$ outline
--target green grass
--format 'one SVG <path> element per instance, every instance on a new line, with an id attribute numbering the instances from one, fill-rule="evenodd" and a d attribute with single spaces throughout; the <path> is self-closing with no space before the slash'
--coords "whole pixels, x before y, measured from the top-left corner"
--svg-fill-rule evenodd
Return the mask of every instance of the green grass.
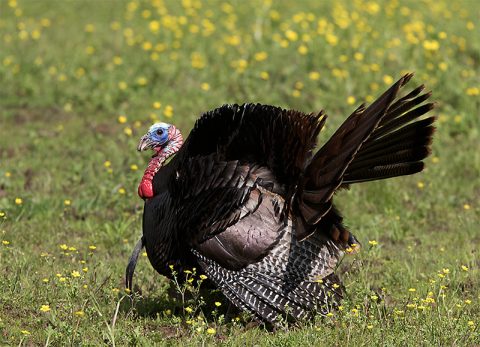
<path id="1" fill-rule="evenodd" d="M 480 6 L 476 1 L 342 1 L 336 5 L 313 0 L 296 3 L 261 1 L 242 2 L 170 1 L 135 2 L 105 1 L 4 1 L 0 1 L 0 239 L 0 343 L 8 345 L 177 345 L 221 344 L 230 345 L 480 345 L 480 222 L 479 24 Z M 186 134 L 202 112 L 226 103 L 260 102 L 311 112 L 325 108 L 330 116 L 322 143 L 359 103 L 377 96 L 406 70 L 417 72 L 413 84 L 425 83 L 433 92 L 438 118 L 432 158 L 427 159 L 427 169 L 418 175 L 355 186 L 335 197 L 348 225 L 364 246 L 360 254 L 346 256 L 339 270 L 348 291 L 342 309 L 326 319 L 272 332 L 240 322 L 226 323 L 219 318 L 223 304 L 215 315 L 208 314 L 206 325 L 182 310 L 186 306 L 168 294 L 166 280 L 154 272 L 145 257 L 140 258 L 135 278 L 139 291 L 133 305 L 122 289 L 125 264 L 141 232 L 142 201 L 136 195 L 136 188 L 149 156 L 135 152 L 137 140 L 155 119 L 174 123 Z M 50 311 L 42 312 L 41 305 L 49 305 Z M 120 115 L 126 116 L 126 123 L 119 122 Z"/>

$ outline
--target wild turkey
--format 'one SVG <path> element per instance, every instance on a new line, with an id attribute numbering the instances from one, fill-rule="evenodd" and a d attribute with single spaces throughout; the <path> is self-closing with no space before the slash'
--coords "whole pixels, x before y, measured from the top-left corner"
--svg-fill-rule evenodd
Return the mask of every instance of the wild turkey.
<path id="1" fill-rule="evenodd" d="M 417 173 L 425 167 L 422 160 L 429 155 L 435 117 L 419 119 L 434 107 L 432 103 L 421 104 L 432 94 L 423 92 L 423 85 L 400 98 L 398 92 L 411 78 L 413 74 L 407 74 L 368 107 L 360 106 L 340 127 L 325 145 L 312 155 L 316 139 L 326 120 L 325 113 L 309 114 L 259 104 L 227 105 L 201 115 L 183 146 L 181 133 L 172 125 L 157 122 L 141 140 L 137 150 L 153 149 L 155 153 L 148 166 L 139 187 L 139 194 L 145 201 L 143 220 L 143 236 L 135 248 L 127 268 L 126 285 L 131 289 L 133 273 L 140 250 L 145 246 L 151 264 L 161 274 L 171 277 L 171 264 L 181 274 L 183 270 L 198 267 L 238 308 L 251 312 L 258 320 L 275 324 L 279 316 L 291 320 L 305 319 L 315 314 L 324 315 L 337 305 L 342 296 L 342 285 L 334 271 L 346 248 L 359 242 L 342 224 L 342 217 L 332 202 L 334 192 L 351 184 Z M 175 153 L 175 157 L 164 165 L 166 159 Z"/>

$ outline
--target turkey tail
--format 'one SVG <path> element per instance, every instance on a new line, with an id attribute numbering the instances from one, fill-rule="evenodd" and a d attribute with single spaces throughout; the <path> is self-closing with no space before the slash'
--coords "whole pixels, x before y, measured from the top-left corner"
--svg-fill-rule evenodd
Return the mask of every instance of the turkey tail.
<path id="1" fill-rule="evenodd" d="M 434 129 L 433 124 L 435 117 L 417 120 L 435 106 L 431 103 L 418 106 L 430 97 L 430 93 L 421 94 L 425 86 L 420 86 L 401 98 L 396 99 L 400 89 L 412 78 L 413 74 L 406 74 L 367 108 L 362 105 L 354 111 L 320 150 L 313 157 L 306 169 L 303 181 L 299 187 L 295 204 L 299 213 L 296 223 L 297 235 L 301 240 L 314 232 L 314 227 L 331 208 L 331 197 L 339 187 L 354 183 L 412 174 L 423 170 L 423 160 L 430 152 L 429 146 Z"/>
<path id="2" fill-rule="evenodd" d="M 417 96 L 425 87 L 422 85 L 409 94 L 392 105 L 375 130 L 361 147 L 344 173 L 342 185 L 413 174 L 422 171 L 424 166 L 422 160 L 430 154 L 430 146 L 434 129 L 433 123 L 436 117 L 430 117 L 420 120 L 414 121 L 434 108 L 434 103 L 429 103 L 416 107 L 430 97 L 431 93 L 427 93 Z"/>

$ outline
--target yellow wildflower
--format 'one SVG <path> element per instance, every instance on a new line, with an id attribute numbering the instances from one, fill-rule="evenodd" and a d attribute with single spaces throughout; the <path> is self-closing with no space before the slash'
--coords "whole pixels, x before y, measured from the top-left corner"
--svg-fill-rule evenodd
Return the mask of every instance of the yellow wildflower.
<path id="1" fill-rule="evenodd" d="M 173 107 L 171 105 L 167 105 L 165 108 L 165 109 L 163 113 L 165 117 L 170 118 L 173 116 Z"/>
<path id="2" fill-rule="evenodd" d="M 316 71 L 311 71 L 309 74 L 309 78 L 314 81 L 318 80 L 320 77 L 320 73 Z"/>
<path id="3" fill-rule="evenodd" d="M 49 312 L 51 309 L 49 305 L 41 305 L 40 310 L 40 311 L 45 312 Z"/>

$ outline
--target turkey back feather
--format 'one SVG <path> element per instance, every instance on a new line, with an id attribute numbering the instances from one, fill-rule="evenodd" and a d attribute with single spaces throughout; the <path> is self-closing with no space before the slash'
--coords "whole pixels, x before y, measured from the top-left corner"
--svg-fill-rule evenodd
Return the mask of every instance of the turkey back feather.
<path id="1" fill-rule="evenodd" d="M 243 105 L 226 105 L 204 114 L 196 123 L 179 154 L 183 161 L 196 156 L 202 156 L 214 153 L 219 157 L 217 159 L 226 161 L 237 160 L 243 163 L 255 164 L 269 168 L 274 176 L 278 184 L 284 185 L 287 191 L 292 193 L 295 186 L 316 143 L 316 139 L 324 123 L 325 119 L 323 111 L 317 114 L 305 114 L 291 110 L 286 110 L 276 107 L 257 104 L 245 104 Z"/>

